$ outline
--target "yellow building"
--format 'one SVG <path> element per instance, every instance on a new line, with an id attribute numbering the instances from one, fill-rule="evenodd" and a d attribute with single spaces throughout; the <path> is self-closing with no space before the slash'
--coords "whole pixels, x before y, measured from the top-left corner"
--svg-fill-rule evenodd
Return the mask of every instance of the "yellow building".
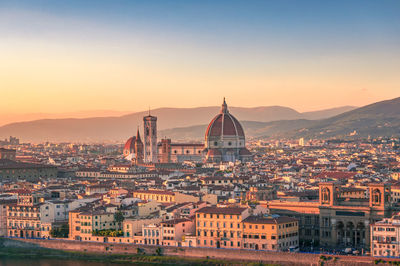
<path id="1" fill-rule="evenodd" d="M 109 229 L 116 230 L 118 226 L 114 219 L 114 214 L 102 211 L 82 211 L 76 210 L 69 213 L 69 238 L 75 240 L 83 240 L 88 241 L 95 240 L 93 235 L 96 231 Z"/>
<path id="2" fill-rule="evenodd" d="M 226 207 L 222 208 L 218 207 L 204 207 L 196 212 L 196 229 L 197 245 L 198 247 L 227 248 L 241 248 L 242 231 L 241 221 L 249 216 L 249 209 L 238 207 Z"/>
<path id="3" fill-rule="evenodd" d="M 160 190 L 139 190 L 133 192 L 133 196 L 134 198 L 138 198 L 144 200 L 150 200 L 165 203 L 175 202 L 175 195 L 174 193 L 170 191 Z"/>
<path id="4" fill-rule="evenodd" d="M 242 221 L 243 235 L 242 247 L 245 249 L 264 250 L 283 251 L 289 250 L 289 247 L 298 247 L 299 243 L 298 227 L 298 223 L 297 219 L 289 217 L 280 217 L 250 216 Z"/>
<path id="5" fill-rule="evenodd" d="M 134 198 L 138 198 L 142 200 L 146 200 L 155 201 L 162 203 L 174 203 L 193 202 L 197 202 L 201 199 L 200 198 L 195 196 L 182 193 L 178 192 L 174 192 L 165 190 L 139 190 L 133 192 L 133 196 Z"/>

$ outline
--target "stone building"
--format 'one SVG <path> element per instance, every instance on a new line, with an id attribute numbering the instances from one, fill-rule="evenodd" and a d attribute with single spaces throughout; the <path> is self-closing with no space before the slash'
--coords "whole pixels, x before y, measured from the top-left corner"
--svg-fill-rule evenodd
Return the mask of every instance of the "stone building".
<path id="1" fill-rule="evenodd" d="M 9 197 L 9 198 L 0 199 L 0 237 L 2 237 L 7 236 L 8 232 L 7 231 L 7 214 L 8 206 L 10 205 L 14 205 L 17 203 L 17 199 L 13 197 Z"/>
<path id="2" fill-rule="evenodd" d="M 222 208 L 216 207 L 204 207 L 196 212 L 196 227 L 197 247 L 224 248 L 238 249 L 242 248 L 242 221 L 250 215 L 248 208 L 236 207 L 226 207 Z"/>
<path id="3" fill-rule="evenodd" d="M 386 217 L 391 217 L 392 211 L 390 197 L 391 192 L 390 185 L 386 184 L 368 184 L 368 198 L 341 198 L 341 186 L 335 183 L 319 183 L 319 201 L 311 201 L 294 202 L 277 200 L 262 202 L 262 205 L 270 209 L 271 213 L 295 217 L 299 220 L 299 229 L 301 246 L 311 245 L 332 248 L 337 248 L 354 247 L 360 249 L 369 249 L 370 245 L 370 236 L 369 225 Z"/>
<path id="4" fill-rule="evenodd" d="M 0 159 L 0 179 L 23 180 L 32 181 L 36 181 L 40 178 L 56 178 L 58 172 L 57 167 L 50 165 L 39 164 L 25 163 L 7 159 Z"/>
<path id="5" fill-rule="evenodd" d="M 19 191 L 17 203 L 9 204 L 7 207 L 7 227 L 8 237 L 35 238 L 41 237 L 41 225 L 40 206 L 43 204 L 40 196 L 32 194 L 30 191 Z"/>
<path id="6" fill-rule="evenodd" d="M 373 223 L 370 228 L 371 234 L 371 255 L 374 256 L 400 257 L 400 244 L 399 240 L 400 236 L 400 215 L 395 215 L 390 218 L 386 218 L 380 221 Z"/>
<path id="7" fill-rule="evenodd" d="M 15 160 L 16 158 L 16 150 L 14 149 L 10 149 L 0 148 L 0 159 L 2 159 Z"/>
<path id="8" fill-rule="evenodd" d="M 190 161 L 199 162 L 203 161 L 203 156 L 202 152 L 204 148 L 204 144 L 192 143 L 172 143 L 170 139 L 162 139 L 158 146 L 158 163 L 181 163 L 185 161 Z"/>
<path id="9" fill-rule="evenodd" d="M 119 229 L 117 224 L 114 218 L 114 213 L 109 212 L 102 210 L 89 209 L 85 207 L 83 207 L 69 212 L 69 238 L 73 240 L 77 240 L 94 241 L 96 237 L 96 232 L 102 230 L 115 230 Z"/>
<path id="10" fill-rule="evenodd" d="M 242 221 L 243 229 L 243 248 L 246 249 L 263 250 L 282 251 L 286 251 L 290 249 L 290 247 L 298 247 L 299 242 L 298 229 L 298 223 L 297 219 L 290 217 L 279 217 L 259 215 L 257 216 L 250 216 Z"/>

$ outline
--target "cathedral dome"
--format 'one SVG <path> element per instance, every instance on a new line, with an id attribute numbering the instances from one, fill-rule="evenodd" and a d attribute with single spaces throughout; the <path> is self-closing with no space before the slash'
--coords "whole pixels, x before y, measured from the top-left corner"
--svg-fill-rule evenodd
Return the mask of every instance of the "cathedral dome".
<path id="1" fill-rule="evenodd" d="M 221 110 L 219 114 L 215 116 L 209 124 L 205 134 L 206 140 L 211 137 L 222 137 L 226 136 L 233 137 L 244 137 L 244 130 L 239 122 L 234 116 L 230 114 L 227 108 L 227 105 L 224 98 Z"/>
<path id="2" fill-rule="evenodd" d="M 135 153 L 135 146 L 136 136 L 132 136 L 134 137 L 130 137 L 126 142 L 124 146 L 123 153 L 125 157 L 132 153 Z"/>

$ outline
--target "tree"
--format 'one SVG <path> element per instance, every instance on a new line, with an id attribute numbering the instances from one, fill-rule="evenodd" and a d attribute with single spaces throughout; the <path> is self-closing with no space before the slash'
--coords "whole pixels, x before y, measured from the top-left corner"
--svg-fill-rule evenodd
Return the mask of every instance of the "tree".
<path id="1" fill-rule="evenodd" d="M 119 211 L 114 214 L 114 219 L 116 223 L 118 223 L 120 229 L 121 227 L 121 225 L 124 220 L 124 217 L 121 211 Z"/>
<path id="2" fill-rule="evenodd" d="M 68 238 L 69 232 L 69 228 L 67 224 L 63 224 L 62 226 L 58 228 L 54 228 L 51 230 L 50 231 L 50 236 L 54 238 Z"/>

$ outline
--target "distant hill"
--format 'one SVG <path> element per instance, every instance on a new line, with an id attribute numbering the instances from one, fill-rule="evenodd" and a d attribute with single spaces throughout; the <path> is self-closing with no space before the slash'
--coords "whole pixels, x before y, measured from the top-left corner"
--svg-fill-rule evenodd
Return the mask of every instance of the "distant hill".
<path id="1" fill-rule="evenodd" d="M 0 138 L 5 138 L 11 135 L 19 137 L 22 142 L 38 142 L 51 141 L 55 142 L 68 141 L 88 142 L 111 141 L 124 141 L 133 134 L 135 134 L 137 126 L 142 126 L 142 118 L 149 112 L 139 112 L 120 116 L 102 117 L 80 118 L 43 119 L 31 121 L 14 123 L 5 125 L 0 127 Z M 151 111 L 151 114 L 158 117 L 158 127 L 160 137 L 166 135 L 169 137 L 180 139 L 197 139 L 204 134 L 204 126 L 197 125 L 206 125 L 219 111 L 220 107 L 216 106 L 214 107 L 182 108 L 160 108 Z M 264 107 L 245 108 L 241 107 L 229 107 L 230 111 L 241 121 L 250 121 L 267 122 L 281 120 L 294 120 L 298 119 L 329 116 L 334 114 L 338 114 L 352 107 L 343 107 L 313 112 L 301 113 L 291 108 L 279 106 L 268 106 Z M 264 123 L 250 122 L 244 122 L 249 125 L 247 133 L 249 136 L 263 132 Z M 178 128 L 192 127 L 196 128 L 192 133 L 186 129 L 180 129 Z M 176 130 L 167 130 L 165 129 L 176 128 Z M 182 135 L 177 134 L 182 131 Z"/>
<path id="2" fill-rule="evenodd" d="M 323 110 L 317 111 L 307 112 L 303 112 L 302 114 L 302 118 L 312 120 L 316 120 L 328 118 L 340 114 L 356 109 L 358 107 L 352 106 L 342 106 L 344 107 L 340 107 Z"/>
<path id="3" fill-rule="evenodd" d="M 349 111 L 329 118 L 317 120 L 298 119 L 294 120 L 286 120 L 267 122 L 258 122 L 242 121 L 242 124 L 248 137 L 291 137 L 322 138 L 354 136 L 385 136 L 400 135 L 400 97 L 395 99 L 379 102 Z M 189 127 L 169 129 L 159 132 L 174 139 L 203 139 L 206 125 Z"/>
<path id="4" fill-rule="evenodd" d="M 288 134 L 296 136 L 301 135 L 307 137 L 321 137 L 348 136 L 354 132 L 358 136 L 385 136 L 400 135 L 400 97 L 390 100 L 383 101 L 372 104 L 329 118 L 313 122 L 305 128 L 301 128 Z"/>
<path id="5" fill-rule="evenodd" d="M 243 121 L 241 123 L 244 129 L 245 133 L 247 137 L 266 137 L 279 135 L 284 134 L 288 132 L 293 132 L 298 129 L 312 124 L 313 120 L 298 119 L 296 120 L 284 120 L 269 122 Z M 194 126 L 177 128 L 163 130 L 159 132 L 160 138 L 165 136 L 172 139 L 176 141 L 191 141 L 189 140 L 199 141 L 203 140 L 206 129 L 208 124 Z"/>
<path id="6" fill-rule="evenodd" d="M 0 126 L 4 125 L 18 122 L 38 120 L 49 119 L 54 119 L 75 118 L 83 118 L 102 117 L 119 116 L 126 115 L 132 112 L 126 111 L 104 110 L 87 110 L 85 111 L 68 112 L 60 113 L 0 113 Z"/>

